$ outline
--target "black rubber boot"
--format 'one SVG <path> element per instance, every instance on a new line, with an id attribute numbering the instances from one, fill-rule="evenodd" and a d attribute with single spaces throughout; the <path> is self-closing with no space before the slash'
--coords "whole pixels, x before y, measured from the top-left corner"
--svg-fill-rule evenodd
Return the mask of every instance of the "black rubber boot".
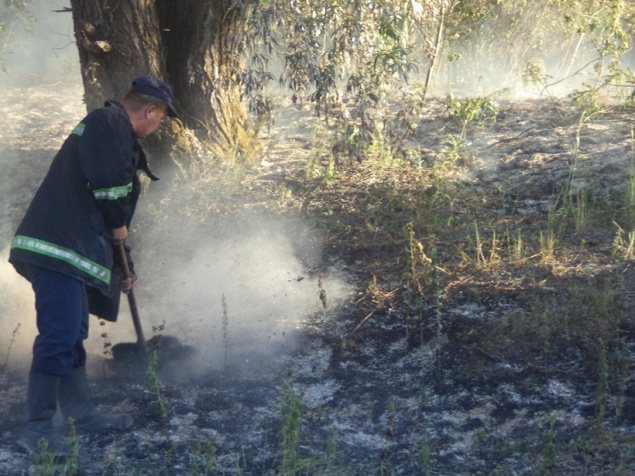
<path id="1" fill-rule="evenodd" d="M 20 436 L 20 441 L 31 451 L 39 451 L 42 438 L 46 441 L 46 451 L 55 455 L 58 460 L 65 458 L 70 448 L 66 440 L 56 433 L 52 420 L 57 408 L 57 395 L 59 376 L 30 372 L 27 394 L 27 419 Z"/>
<path id="2" fill-rule="evenodd" d="M 122 430 L 128 428 L 132 425 L 132 418 L 128 415 L 124 414 L 110 415 L 103 415 L 95 413 L 90 403 L 89 389 L 85 367 L 80 367 L 73 370 L 71 374 L 66 376 L 60 377 L 59 390 L 59 402 L 62 413 L 66 421 L 71 417 L 78 433 L 87 432 L 93 432 L 105 430 Z"/>

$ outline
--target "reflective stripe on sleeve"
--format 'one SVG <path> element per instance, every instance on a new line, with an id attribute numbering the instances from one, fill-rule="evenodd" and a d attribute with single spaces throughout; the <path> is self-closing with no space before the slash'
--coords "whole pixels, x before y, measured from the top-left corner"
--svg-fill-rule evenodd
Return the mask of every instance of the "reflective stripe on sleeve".
<path id="1" fill-rule="evenodd" d="M 110 188 L 97 189 L 92 191 L 96 200 L 116 200 L 122 198 L 126 196 L 132 191 L 133 187 L 132 181 L 128 184 L 123 186 L 114 187 Z"/>
<path id="2" fill-rule="evenodd" d="M 83 135 L 86 125 L 83 123 L 79 123 L 74 129 L 72 132 L 72 133 L 81 137 Z"/>
<path id="3" fill-rule="evenodd" d="M 18 235 L 12 240 L 11 248 L 17 248 L 59 259 L 72 265 L 84 272 L 102 281 L 109 285 L 111 275 L 110 270 L 78 254 L 71 250 L 34 238 Z"/>

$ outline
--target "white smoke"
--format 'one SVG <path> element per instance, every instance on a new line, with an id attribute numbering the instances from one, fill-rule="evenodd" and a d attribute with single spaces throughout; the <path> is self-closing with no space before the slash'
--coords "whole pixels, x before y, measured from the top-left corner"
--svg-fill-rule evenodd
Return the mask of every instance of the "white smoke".
<path id="1" fill-rule="evenodd" d="M 323 297 L 330 312 L 349 295 L 349 287 L 336 270 L 312 271 L 320 256 L 320 243 L 300 220 L 284 220 L 280 218 L 264 218 L 250 213 L 212 218 L 207 224 L 192 222 L 186 226 L 177 216 L 179 211 L 173 208 L 164 212 L 179 224 L 171 238 L 165 234 L 166 228 L 139 230 L 141 246 L 133 245 L 133 255 L 139 280 L 135 295 L 146 339 L 157 333 L 176 337 L 181 344 L 195 347 L 197 355 L 181 368 L 179 377 L 203 375 L 210 370 L 240 368 L 242 372 L 261 372 L 263 367 L 271 368 L 275 357 L 291 351 L 297 346 L 297 334 L 306 329 L 307 320 L 315 313 L 325 312 Z M 99 352 L 105 342 L 136 342 L 127 302 L 123 299 L 118 323 L 104 325 L 90 337 L 91 349 Z M 108 338 L 100 336 L 105 331 Z"/>
<path id="2" fill-rule="evenodd" d="M 31 352 L 34 337 L 37 333 L 35 322 L 35 309 L 33 295 L 30 285 L 26 280 L 16 273 L 12 266 L 7 261 L 9 253 L 0 251 L 0 370 L 17 370 L 24 373 L 30 364 Z"/>

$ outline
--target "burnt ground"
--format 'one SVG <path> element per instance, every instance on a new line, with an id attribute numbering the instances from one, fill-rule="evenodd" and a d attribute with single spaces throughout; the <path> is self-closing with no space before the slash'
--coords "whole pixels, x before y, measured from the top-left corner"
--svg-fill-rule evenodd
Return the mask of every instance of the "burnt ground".
<path id="1" fill-rule="evenodd" d="M 417 112 L 417 131 L 404 146 L 417 151 L 398 164 L 377 161 L 342 163 L 331 173 L 306 173 L 310 160 L 318 172 L 328 170 L 328 149 L 321 146 L 308 105 L 279 105 L 278 121 L 264 137 L 260 164 L 240 172 L 240 187 L 236 187 L 234 172 L 217 164 L 204 185 L 191 186 L 191 210 L 197 221 L 242 209 L 265 215 L 305 220 L 320 233 L 324 250 L 307 275 L 338 269 L 352 289 L 344 298 L 298 318 L 293 344 L 265 356 L 249 348 L 233 364 L 182 375 L 183 362 L 159 368 L 160 396 L 167 413 L 162 415 L 145 376 L 146 366 L 135 372 L 115 367 L 94 375 L 92 389 L 98 410 L 131 412 L 136 420 L 131 432 L 81 436 L 80 475 L 228 474 L 447 475 L 630 474 L 635 473 L 635 387 L 631 372 L 635 359 L 635 332 L 630 315 L 630 275 L 614 222 L 626 227 L 629 213 L 624 195 L 628 161 L 633 159 L 632 110 L 606 106 L 604 114 L 581 126 L 567 101 L 499 101 L 497 121 L 470 125 L 457 155 L 447 135 L 460 136 L 461 126 L 449 120 L 440 100 Z M 11 182 L 3 172 L 1 237 L 4 247 L 25 206 L 46 168 L 46 160 L 81 113 L 81 105 L 50 114 L 19 114 L 15 104 L 36 104 L 48 90 L 15 90 L 5 94 L 1 108 L 14 122 L 4 132 L 3 169 L 11 171 Z M 5 364 L 0 385 L 0 474 L 36 474 L 42 470 L 14 441 L 22 419 L 24 375 Z M 565 206 L 553 208 L 563 196 L 575 197 Z M 547 245 L 551 230 L 557 238 L 552 249 Z M 38 131 L 25 137 L 23 127 Z"/>

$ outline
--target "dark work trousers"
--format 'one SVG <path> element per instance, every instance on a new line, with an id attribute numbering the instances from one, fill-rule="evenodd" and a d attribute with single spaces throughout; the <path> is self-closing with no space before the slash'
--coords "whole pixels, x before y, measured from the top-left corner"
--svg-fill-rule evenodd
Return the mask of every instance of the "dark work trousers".
<path id="1" fill-rule="evenodd" d="M 88 337 L 88 302 L 85 286 L 83 282 L 43 268 L 32 267 L 29 273 L 29 279 L 35 294 L 35 303 L 37 315 L 37 326 L 39 333 L 35 340 L 33 348 L 32 372 L 62 376 L 70 374 L 73 369 L 84 366 L 86 361 L 86 353 L 83 341 Z"/>

